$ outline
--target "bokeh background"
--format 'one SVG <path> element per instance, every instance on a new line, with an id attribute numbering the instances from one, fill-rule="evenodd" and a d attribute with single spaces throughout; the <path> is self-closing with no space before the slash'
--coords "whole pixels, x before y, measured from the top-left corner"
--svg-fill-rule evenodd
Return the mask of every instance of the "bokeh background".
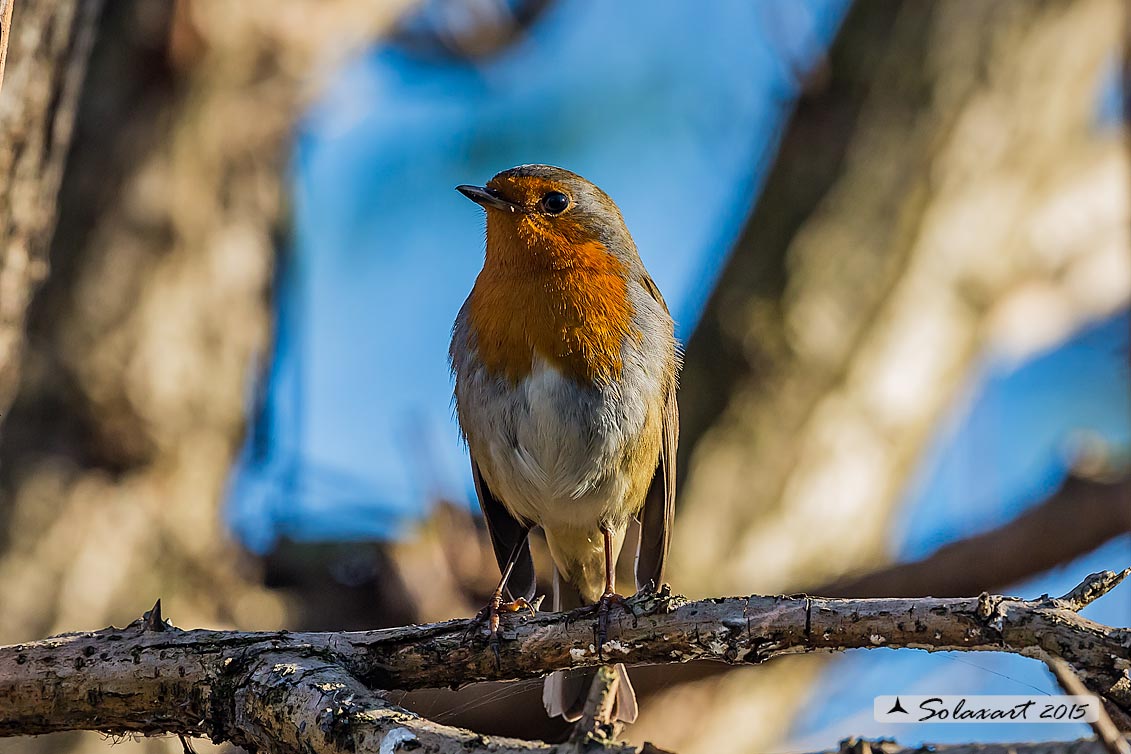
<path id="1" fill-rule="evenodd" d="M 1131 566 L 1131 314 L 1131 177 L 1125 120 L 1126 6 L 1118 0 L 907 1 L 767 0 L 702 4 L 549 0 L 50 2 L 18 2 L 0 110 L 4 256 L 0 263 L 0 644 L 132 621 L 159 598 L 178 627 L 358 629 L 467 616 L 481 606 L 497 578 L 453 420 L 446 355 L 449 327 L 482 262 L 482 213 L 451 189 L 523 162 L 554 162 L 587 176 L 615 198 L 677 320 L 687 359 L 681 390 L 680 486 L 670 582 L 687 596 L 805 592 L 847 596 L 1062 594 L 1091 571 Z M 1011 656 L 868 650 L 832 657 L 795 657 L 754 668 L 694 665 L 634 671 L 643 714 L 628 736 L 680 752 L 816 752 L 852 735 L 895 736 L 901 743 L 1070 739 L 1090 735 L 1085 725 L 882 726 L 871 719 L 872 696 L 896 693 L 1058 693 L 1043 664 Z M 402 703 L 436 720 L 488 732 L 552 739 L 563 731 L 541 713 L 539 682 L 407 694 Z M 79 734 L 0 741 L 4 754 L 104 751 L 100 736 Z M 1131 586 L 1125 584 L 1084 613 L 1107 624 L 1131 626 Z M 179 752 L 177 740 L 147 739 L 123 746 Z"/>

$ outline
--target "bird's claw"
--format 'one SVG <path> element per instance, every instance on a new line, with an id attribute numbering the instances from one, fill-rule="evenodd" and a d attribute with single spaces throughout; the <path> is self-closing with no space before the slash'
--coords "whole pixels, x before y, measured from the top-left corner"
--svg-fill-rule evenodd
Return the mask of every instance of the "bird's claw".
<path id="1" fill-rule="evenodd" d="M 627 598 L 612 592 L 607 592 L 602 595 L 594 606 L 597 613 L 597 651 L 599 659 L 603 659 L 602 648 L 607 639 L 610 610 L 614 604 L 624 610 L 628 609 Z"/>
<path id="2" fill-rule="evenodd" d="M 495 594 L 485 607 L 480 610 L 470 622 L 464 636 L 465 643 L 474 635 L 486 627 L 489 643 L 498 665 L 501 661 L 500 652 L 500 630 L 501 614 L 528 611 L 531 617 L 535 616 L 536 605 L 522 597 L 504 603 L 500 594 Z"/>

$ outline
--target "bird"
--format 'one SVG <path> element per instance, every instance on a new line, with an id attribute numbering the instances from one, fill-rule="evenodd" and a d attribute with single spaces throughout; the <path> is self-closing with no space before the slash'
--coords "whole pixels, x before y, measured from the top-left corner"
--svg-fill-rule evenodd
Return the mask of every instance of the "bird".
<path id="1" fill-rule="evenodd" d="M 473 481 L 502 577 L 485 611 L 492 635 L 497 636 L 500 611 L 530 608 L 537 584 L 527 536 L 535 526 L 543 531 L 553 563 L 553 610 L 594 606 L 600 617 L 598 649 L 604 641 L 609 608 L 625 599 L 616 593 L 615 565 L 631 522 L 639 521 L 640 533 L 634 571 L 637 591 L 662 585 L 675 507 L 675 459 L 678 434 L 677 379 L 682 359 L 669 309 L 643 263 L 617 205 L 603 190 L 574 172 L 550 165 L 530 164 L 498 172 L 485 186 L 461 185 L 456 189 L 486 211 L 486 244 L 483 266 L 455 320 L 449 353 L 458 422 L 470 456 Z M 551 673 L 544 682 L 543 701 L 549 715 L 579 720 L 595 669 L 573 669 Z M 616 720 L 633 723 L 639 710 L 624 665 L 617 664 Z"/>

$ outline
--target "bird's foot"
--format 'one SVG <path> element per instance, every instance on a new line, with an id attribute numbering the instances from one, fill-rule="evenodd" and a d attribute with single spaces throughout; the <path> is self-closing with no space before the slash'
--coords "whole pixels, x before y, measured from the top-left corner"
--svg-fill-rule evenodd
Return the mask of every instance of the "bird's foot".
<path id="1" fill-rule="evenodd" d="M 597 626 L 597 650 L 599 659 L 603 659 L 602 649 L 607 639 L 610 611 L 614 605 L 624 610 L 629 609 L 626 598 L 613 592 L 605 592 L 599 599 L 595 605 L 598 619 Z"/>
<path id="2" fill-rule="evenodd" d="M 534 604 L 522 597 L 504 603 L 501 593 L 495 593 L 484 608 L 482 608 L 470 622 L 464 637 L 466 643 L 473 635 L 486 629 L 489 643 L 498 665 L 501 661 L 500 654 L 500 623 L 502 614 L 515 612 L 528 611 L 533 618 L 536 608 Z"/>

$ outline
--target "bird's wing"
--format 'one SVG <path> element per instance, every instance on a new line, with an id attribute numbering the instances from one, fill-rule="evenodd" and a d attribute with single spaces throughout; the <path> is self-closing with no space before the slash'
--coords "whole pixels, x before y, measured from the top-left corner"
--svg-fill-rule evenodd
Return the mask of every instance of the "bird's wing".
<path id="1" fill-rule="evenodd" d="M 645 499 L 643 510 L 640 516 L 641 532 L 638 548 L 635 573 L 638 590 L 648 587 L 657 588 L 663 583 L 665 564 L 668 552 L 675 509 L 676 465 L 676 453 L 679 425 L 675 372 L 679 363 L 679 353 L 676 347 L 671 378 L 666 389 L 662 417 L 660 454 L 658 464 Z M 667 307 L 657 286 L 645 272 L 641 280 L 642 285 L 667 313 Z"/>
<path id="2" fill-rule="evenodd" d="M 505 573 L 508 565 L 513 561 L 514 565 L 506 586 L 512 600 L 520 597 L 533 601 L 536 590 L 536 583 L 533 563 L 528 542 L 529 527 L 513 517 L 489 488 L 473 457 L 471 463 L 476 491 L 501 573 Z"/>
<path id="3" fill-rule="evenodd" d="M 641 516 L 641 532 L 637 556 L 636 573 L 637 589 L 658 588 L 663 583 L 665 567 L 675 509 L 675 467 L 678 432 L 678 410 L 674 386 L 668 391 L 663 410 L 662 425 L 662 438 L 659 462 L 646 496 Z"/>

